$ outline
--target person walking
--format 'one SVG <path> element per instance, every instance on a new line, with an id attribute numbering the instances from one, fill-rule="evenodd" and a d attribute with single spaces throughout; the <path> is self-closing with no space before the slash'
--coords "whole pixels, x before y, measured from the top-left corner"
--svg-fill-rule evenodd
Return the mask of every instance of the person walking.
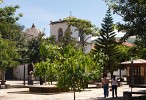
<path id="1" fill-rule="evenodd" d="M 117 80 L 115 75 L 114 74 L 111 82 L 112 88 L 112 96 L 114 99 L 114 93 L 117 98 L 117 92 L 118 80 Z"/>
<path id="2" fill-rule="evenodd" d="M 109 80 L 107 79 L 107 75 L 105 74 L 102 80 L 102 84 L 104 92 L 104 96 L 105 98 L 108 97 L 109 93 L 108 88 L 109 90 Z"/>

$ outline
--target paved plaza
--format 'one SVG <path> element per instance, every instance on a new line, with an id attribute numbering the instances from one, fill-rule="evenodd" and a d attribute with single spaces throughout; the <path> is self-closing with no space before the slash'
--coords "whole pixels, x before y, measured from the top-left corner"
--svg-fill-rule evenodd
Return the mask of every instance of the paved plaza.
<path id="1" fill-rule="evenodd" d="M 23 81 L 7 81 L 6 84 L 11 84 L 11 88 L 12 87 L 14 88 L 4 89 L 0 89 L 0 100 L 73 100 L 73 93 L 72 91 L 70 92 L 52 93 L 30 93 L 28 88 L 21 88 L 22 85 L 23 87 Z M 91 88 L 88 88 L 81 92 L 76 92 L 76 100 L 112 100 L 111 90 L 110 92 L 109 90 L 109 97 L 105 99 L 103 97 L 103 89 L 101 88 L 93 88 L 92 86 L 88 86 Z M 123 95 L 123 91 L 131 91 L 131 87 L 130 89 L 129 86 L 124 84 L 123 82 L 124 85 L 120 87 L 118 87 L 118 98 L 115 100 L 122 100 Z M 134 88 L 133 91 L 143 90 L 145 89 L 138 88 Z M 34 85 L 39 85 L 39 82 L 37 81 L 35 81 Z M 15 88 L 18 87 L 20 88 Z"/>

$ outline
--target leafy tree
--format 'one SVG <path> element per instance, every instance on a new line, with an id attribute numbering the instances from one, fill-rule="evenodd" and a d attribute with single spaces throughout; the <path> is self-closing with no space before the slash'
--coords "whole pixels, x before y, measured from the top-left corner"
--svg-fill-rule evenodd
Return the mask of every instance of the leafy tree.
<path id="1" fill-rule="evenodd" d="M 105 62 L 109 59 L 108 58 L 104 53 L 100 52 L 95 52 L 91 51 L 89 54 L 91 59 L 95 64 L 92 68 L 90 74 L 89 72 L 90 76 L 89 74 L 89 80 L 93 81 L 97 81 L 95 82 L 100 81 L 101 81 L 103 69 L 103 66 L 107 63 Z"/>
<path id="2" fill-rule="evenodd" d="M 114 12 L 122 17 L 124 22 L 126 23 L 123 24 L 119 23 L 119 30 L 124 30 L 126 33 L 122 39 L 121 40 L 123 41 L 130 37 L 131 36 L 135 36 L 140 39 L 138 40 L 142 42 L 141 46 L 146 47 L 146 39 L 145 41 L 146 35 L 146 1 L 144 0 L 105 0 L 108 5 L 112 8 Z"/>
<path id="3" fill-rule="evenodd" d="M 40 61 L 43 61 L 47 63 L 48 63 L 48 70 L 49 68 L 47 75 L 48 73 L 48 77 L 50 77 L 51 83 L 52 85 L 53 77 L 54 76 L 56 71 L 55 72 L 56 69 L 55 68 L 57 64 L 56 60 L 57 62 L 59 60 L 61 55 L 60 55 L 59 51 L 59 47 L 55 45 L 49 44 L 47 44 L 43 43 L 40 47 L 40 57 L 44 58 Z"/>
<path id="4" fill-rule="evenodd" d="M 122 45 L 118 45 L 117 48 L 119 52 L 118 51 L 117 57 L 117 61 L 118 59 L 120 63 L 121 62 L 129 60 L 131 56 L 130 49 L 133 47 L 128 47 L 121 44 Z"/>
<path id="5" fill-rule="evenodd" d="M 28 60 L 29 63 L 33 63 L 35 66 L 35 64 L 44 60 L 44 57 L 40 55 L 40 47 L 44 40 L 45 41 L 44 37 L 43 39 L 44 34 L 42 33 L 40 33 L 39 36 L 35 37 L 34 37 L 28 41 L 28 49 L 27 54 L 29 59 Z M 43 83 L 42 77 L 40 75 L 40 85 L 44 84 Z"/>
<path id="6" fill-rule="evenodd" d="M 101 31 L 100 30 L 100 35 L 98 39 L 96 39 L 95 45 L 95 49 L 93 49 L 94 54 L 95 53 L 102 52 L 108 57 L 108 59 L 105 64 L 103 69 L 103 73 L 106 73 L 106 71 L 109 72 L 111 72 L 111 75 L 113 71 L 117 69 L 116 67 L 117 65 L 116 57 L 117 51 L 116 46 L 117 44 L 115 36 L 116 35 L 113 29 L 114 29 L 113 26 L 113 18 L 111 17 L 111 13 L 110 9 L 108 9 L 106 15 L 106 16 L 103 20 Z"/>
<path id="7" fill-rule="evenodd" d="M 56 39 L 56 37 L 55 36 L 51 36 L 47 38 L 46 37 L 46 41 L 51 44 L 57 44 Z"/>
<path id="8" fill-rule="evenodd" d="M 67 46 L 61 49 L 62 58 L 60 60 L 60 66 L 58 66 L 58 72 L 59 76 L 58 83 L 58 87 L 63 88 L 69 89 L 70 87 L 74 92 L 74 100 L 75 100 L 75 91 L 81 91 L 79 90 L 84 89 L 86 84 L 88 80 L 88 74 L 91 70 L 94 65 L 94 63 L 90 58 L 89 56 L 85 55 L 84 54 L 81 50 L 78 50 L 71 46 Z"/>
<path id="9" fill-rule="evenodd" d="M 42 58 L 40 56 L 40 47 L 43 42 L 45 39 L 43 38 L 44 34 L 39 33 L 41 34 L 37 37 L 34 37 L 28 41 L 28 53 L 29 63 L 34 63 L 34 64 L 41 61 Z"/>
<path id="10" fill-rule="evenodd" d="M 7 39 L 16 40 L 17 38 L 17 34 L 20 34 L 22 32 L 23 28 L 24 27 L 18 24 L 16 24 L 16 21 L 19 20 L 20 17 L 22 17 L 22 14 L 18 14 L 18 15 L 15 14 L 17 9 L 20 7 L 17 5 L 15 6 L 7 6 L 3 8 L 0 8 L 0 13 L 1 11 L 0 16 L 0 33 L 2 38 Z"/>
<path id="11" fill-rule="evenodd" d="M 5 65 L 2 65 L 4 68 L 3 70 L 2 68 L 3 76 L 3 80 L 5 80 L 4 77 L 5 79 L 5 75 L 4 71 L 8 68 L 6 67 L 11 67 L 17 65 L 18 61 L 21 63 L 20 60 L 21 59 L 17 60 L 22 57 L 18 56 L 18 52 L 16 51 L 20 51 L 18 49 L 20 45 L 21 44 L 24 42 L 20 43 L 22 32 L 22 31 L 24 27 L 16 23 L 19 18 L 22 17 L 22 14 L 15 15 L 16 11 L 19 7 L 18 5 L 14 6 L 7 6 L 3 8 L 0 8 L 0 39 L 1 37 L 4 44 L 4 42 L 6 43 L 5 48 L 1 48 L 3 52 L 6 52 L 4 57 L 4 54 L 2 57 L 3 61 L 2 64 L 4 64 L 5 61 Z M 7 48 L 8 50 L 6 51 L 5 49 Z M 7 53 L 11 53 L 11 55 L 9 54 Z M 6 46 L 9 45 L 9 47 Z M 9 58 L 9 59 L 7 58 L 8 56 Z M 10 52 L 11 51 L 13 52 Z"/>
<path id="12" fill-rule="evenodd" d="M 16 49 L 15 42 L 9 40 L 3 39 L 0 37 L 0 52 L 1 50 L 0 55 L 0 68 L 2 72 L 2 81 L 5 81 L 5 72 L 8 66 L 9 67 L 13 67 L 19 64 L 19 63 L 15 60 L 19 57 L 17 51 L 16 53 Z M 3 82 L 2 84 L 4 84 Z"/>
<path id="13" fill-rule="evenodd" d="M 45 82 L 48 77 L 51 79 L 51 85 L 52 83 L 53 77 L 55 73 L 55 69 L 53 68 L 55 65 L 54 61 L 55 62 L 58 57 L 59 60 L 58 54 L 59 56 L 58 50 L 58 46 L 55 45 L 56 42 L 55 41 L 53 42 L 50 40 L 54 40 L 54 37 L 52 37 L 45 39 L 43 38 L 43 34 L 40 34 L 40 36 L 32 39 L 29 43 L 29 48 L 28 52 L 29 56 L 30 60 L 29 58 L 30 64 L 32 61 L 35 65 L 35 75 L 39 77 L 40 77 L 40 84 L 41 86 L 43 82 Z"/>
<path id="14" fill-rule="evenodd" d="M 42 61 L 38 63 L 35 64 L 35 74 L 34 72 L 35 76 L 38 76 L 45 80 L 46 80 L 46 78 L 49 74 L 50 70 L 48 69 L 50 69 L 49 65 L 50 67 L 50 63 L 49 59 L 46 61 Z"/>
<path id="15" fill-rule="evenodd" d="M 79 32 L 80 42 L 79 42 L 81 46 L 83 52 L 84 50 L 84 48 L 87 43 L 87 40 L 92 37 L 90 36 L 93 35 L 91 36 L 96 35 L 98 34 L 97 29 L 98 28 L 94 28 L 96 27 L 92 25 L 90 21 L 85 20 L 81 19 L 78 19 L 74 17 L 69 17 L 64 20 L 66 20 L 69 27 L 73 26 L 74 27 L 77 29 L 75 30 Z M 89 36 L 87 38 L 87 35 L 91 35 Z"/>

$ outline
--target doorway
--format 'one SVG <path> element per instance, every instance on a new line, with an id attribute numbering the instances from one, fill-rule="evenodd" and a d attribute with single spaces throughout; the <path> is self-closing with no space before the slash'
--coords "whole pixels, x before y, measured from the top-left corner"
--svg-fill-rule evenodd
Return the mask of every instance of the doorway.
<path id="1" fill-rule="evenodd" d="M 29 64 L 28 65 L 28 74 L 29 76 L 29 72 L 32 71 L 33 71 L 33 64 L 31 63 Z"/>

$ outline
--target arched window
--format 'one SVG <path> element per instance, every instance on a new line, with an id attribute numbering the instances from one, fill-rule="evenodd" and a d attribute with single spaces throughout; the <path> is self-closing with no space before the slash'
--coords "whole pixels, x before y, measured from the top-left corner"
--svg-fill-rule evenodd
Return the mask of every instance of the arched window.
<path id="1" fill-rule="evenodd" d="M 58 31 L 58 40 L 59 42 L 62 36 L 63 36 L 63 32 L 62 28 L 59 28 Z"/>

